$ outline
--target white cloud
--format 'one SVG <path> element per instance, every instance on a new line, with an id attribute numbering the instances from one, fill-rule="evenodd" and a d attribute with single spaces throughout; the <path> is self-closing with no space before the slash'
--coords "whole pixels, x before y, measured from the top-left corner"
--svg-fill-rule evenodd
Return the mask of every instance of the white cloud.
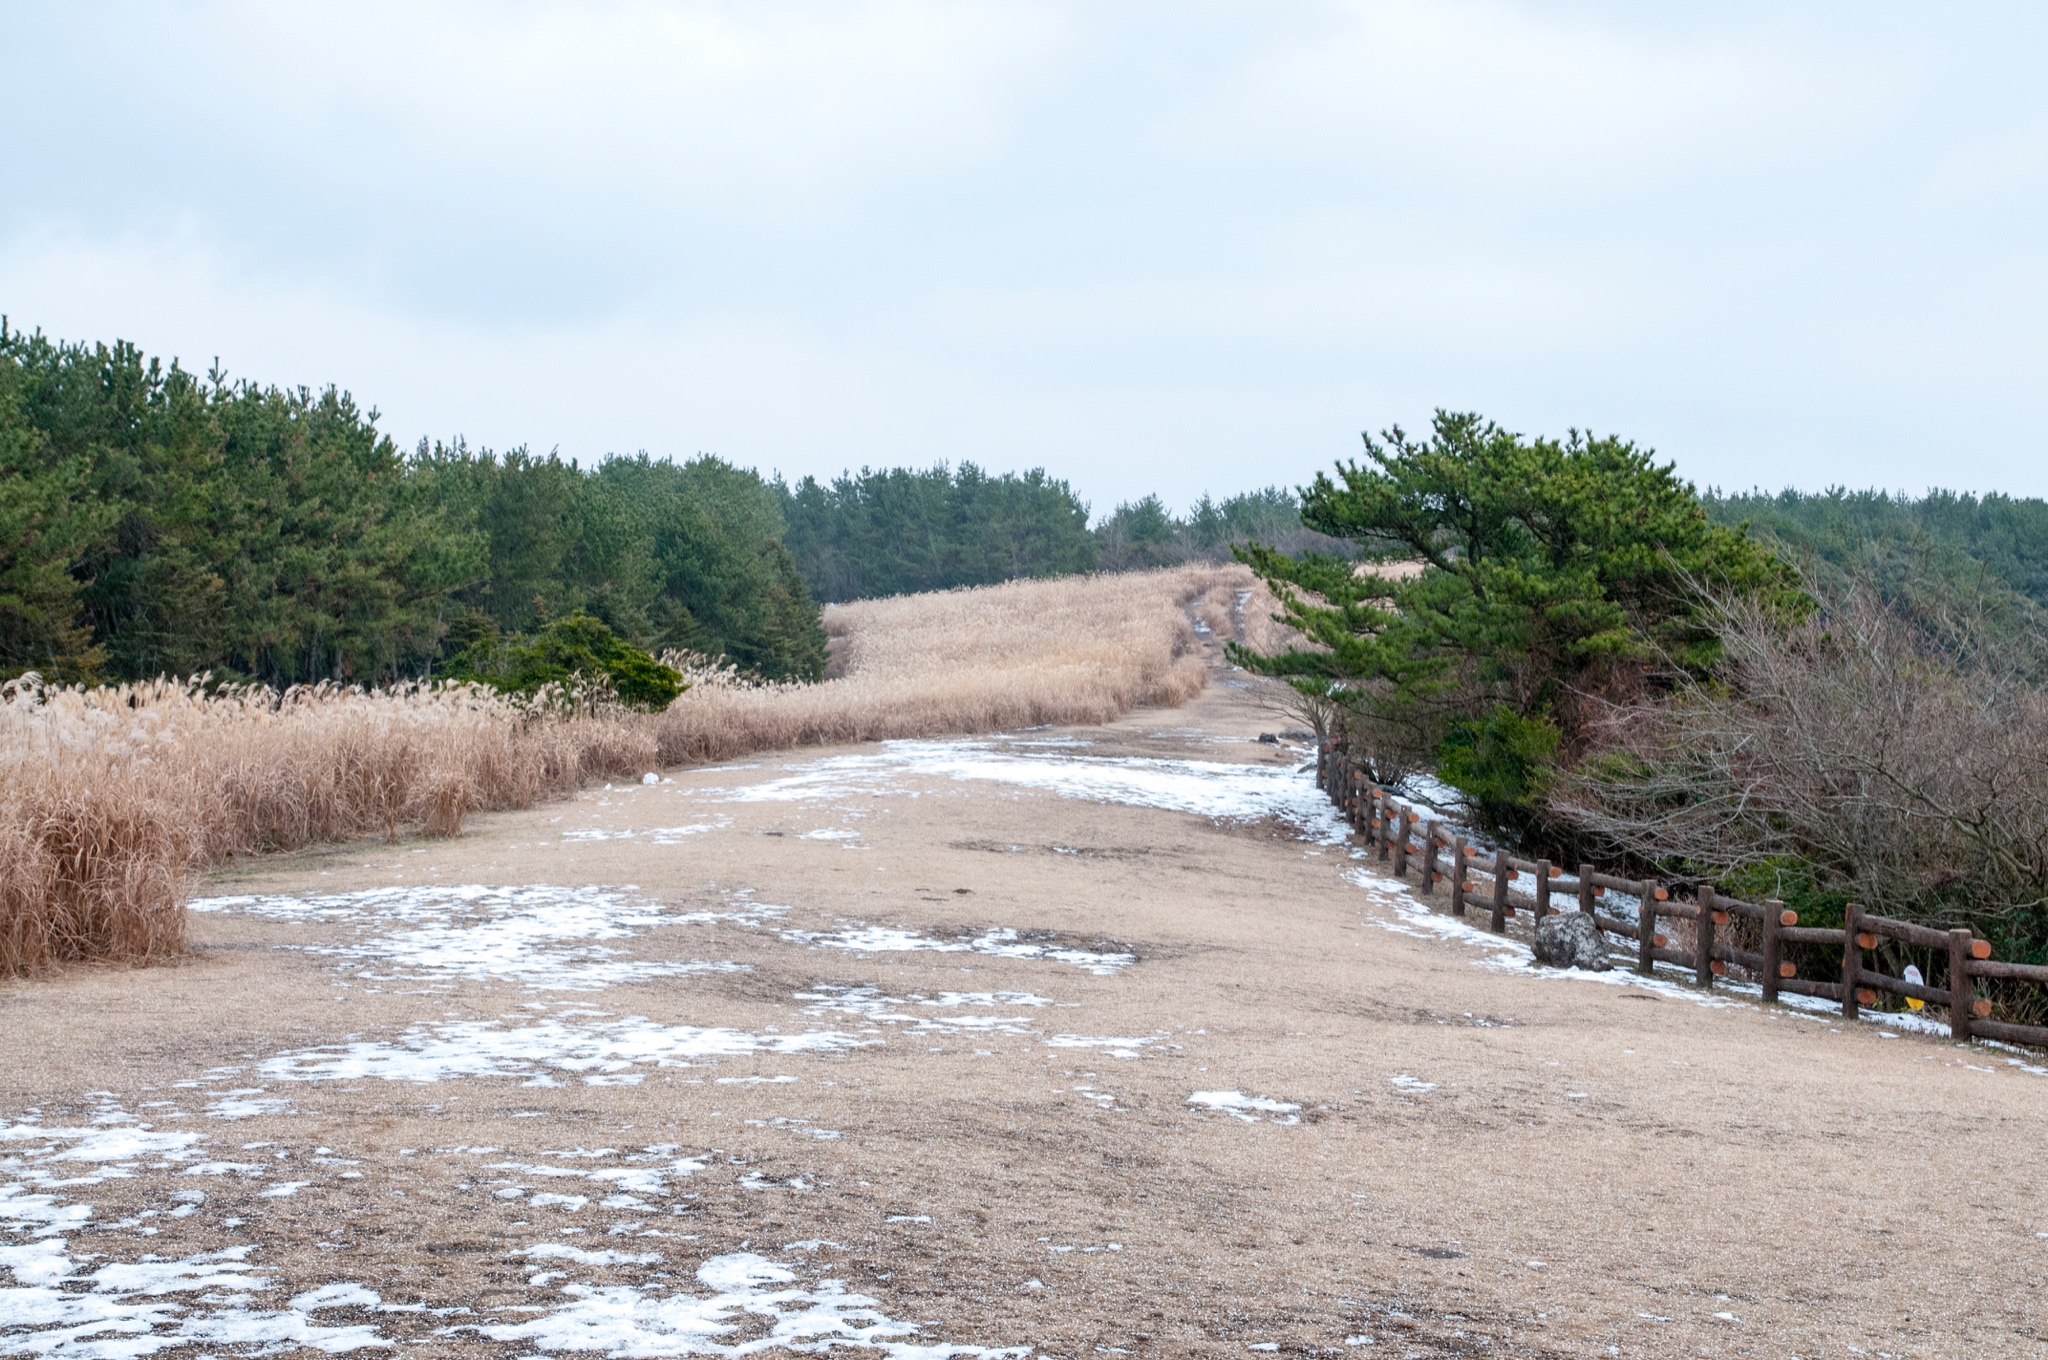
<path id="1" fill-rule="evenodd" d="M 910 0 L 649 3 L 639 0 L 558 5 L 374 0 L 278 5 L 251 0 L 219 0 L 191 8 L 132 10 L 124 22 L 83 19 L 101 79 L 142 91 L 159 113 L 229 157 L 252 145 L 381 196 L 395 180 L 413 187 L 436 176 L 519 185 L 531 193 L 596 194 L 576 205 L 587 212 L 682 204 L 717 213 L 814 211 L 840 197 L 907 174 L 931 173 L 983 152 L 1006 131 L 1012 103 L 1061 44 L 1060 27 L 1048 12 L 1013 5 Z"/>
<path id="2" fill-rule="evenodd" d="M 1969 32 L 1885 10 L 1793 8 L 1757 22 L 1716 7 L 1458 0 L 1210 6 L 917 0 L 277 6 L 219 3 L 20 13 L 0 70 L 38 122 L 0 149 L 0 310 L 68 338 L 122 338 L 272 382 L 338 382 L 383 409 L 394 436 L 686 456 L 701 449 L 791 473 L 972 457 L 994 467 L 1045 465 L 1102 506 L 1157 488 L 1174 500 L 1306 476 L 1354 448 L 1359 427 L 1421 423 L 1436 404 L 1483 410 L 1529 432 L 1588 424 L 1651 442 L 1701 481 L 1951 483 L 2048 493 L 2033 431 L 2043 423 L 2048 257 L 2028 228 L 2048 170 L 2048 101 L 2034 77 L 2045 35 L 2018 11 L 1984 10 Z"/>
<path id="3" fill-rule="evenodd" d="M 1678 36 L 1540 6 L 1486 0 L 1350 0 L 1319 6 L 1318 21 L 1295 24 L 1249 61 L 1218 103 L 1178 129 L 1182 148 L 1232 147 L 1249 155 L 1348 162 L 1405 177 L 1399 188 L 1482 197 L 1511 193 L 1557 197 L 1595 191 L 1598 196 L 1737 166 L 1751 170 L 1806 154 L 1867 120 L 1887 99 L 1885 88 L 1840 55 L 1802 51 L 1789 34 L 1753 27 Z"/>

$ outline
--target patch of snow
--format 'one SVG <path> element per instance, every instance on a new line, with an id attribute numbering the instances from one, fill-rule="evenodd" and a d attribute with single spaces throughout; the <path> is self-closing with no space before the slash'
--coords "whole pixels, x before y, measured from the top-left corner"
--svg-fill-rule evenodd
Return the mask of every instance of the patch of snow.
<path id="1" fill-rule="evenodd" d="M 916 1341 L 919 1325 L 888 1319 L 877 1299 L 847 1291 L 842 1281 L 828 1279 L 804 1286 L 792 1269 L 744 1250 L 712 1258 L 700 1265 L 695 1278 L 702 1293 L 658 1293 L 629 1286 L 564 1285 L 572 1301 L 531 1320 L 477 1328 L 489 1340 L 524 1343 L 540 1351 L 599 1351 L 640 1357 L 745 1355 L 778 1348 L 819 1353 L 843 1346 L 864 1346 L 891 1360 L 945 1360 L 1029 1356 L 1029 1346 L 997 1348 Z"/>
<path id="2" fill-rule="evenodd" d="M 881 752 L 831 757 L 800 765 L 784 776 L 753 785 L 700 790 L 700 794 L 734 802 L 792 802 L 837 800 L 900 791 L 902 777 L 939 777 L 961 782 L 982 781 L 1043 790 L 1064 797 L 1184 812 L 1223 821 L 1286 820 L 1317 843 L 1345 844 L 1348 830 L 1308 771 L 1259 764 L 1083 755 L 1071 747 L 982 740 L 886 741 Z"/>
<path id="3" fill-rule="evenodd" d="M 1119 1037 L 1062 1034 L 1053 1036 L 1045 1041 L 1048 1047 L 1058 1048 L 1101 1049 L 1110 1057 L 1121 1059 L 1138 1059 L 1143 1057 L 1142 1048 L 1147 1045 L 1162 1042 L 1158 1036 L 1147 1036 L 1127 1038 Z"/>
<path id="4" fill-rule="evenodd" d="M 909 1025 L 914 1031 L 1032 1033 L 1029 1017 L 981 1013 L 1007 1007 L 1032 1008 L 1054 1004 L 1047 999 L 1025 992 L 943 992 L 932 998 L 918 993 L 896 998 L 868 985 L 820 984 L 794 998 L 808 1003 L 803 1012 L 808 1015 L 842 1014 L 856 1016 L 871 1025 Z"/>
<path id="5" fill-rule="evenodd" d="M 840 1051 L 876 1042 L 833 1031 L 759 1035 L 733 1029 L 659 1025 L 639 1015 L 612 1022 L 577 1025 L 551 1019 L 510 1027 L 491 1021 L 416 1026 L 393 1042 L 372 1041 L 322 1046 L 279 1055 L 260 1064 L 265 1078 L 280 1081 L 379 1080 L 433 1082 L 462 1078 L 524 1078 L 529 1086 L 555 1084 L 551 1072 L 567 1073 L 589 1084 L 631 1084 L 640 1080 L 638 1066 L 687 1067 L 695 1060 L 767 1054 Z"/>
<path id="6" fill-rule="evenodd" d="M 726 962 L 637 960 L 601 942 L 630 939 L 651 928 L 702 919 L 670 914 L 622 889 L 603 887 L 423 885 L 331 894 L 213 897 L 191 902 L 192 911 L 246 913 L 282 920 L 353 926 L 358 936 L 352 943 L 296 945 L 306 952 L 360 960 L 404 978 L 507 980 L 542 990 L 590 990 L 653 978 L 703 972 L 743 971 L 744 965 Z"/>
<path id="7" fill-rule="evenodd" d="M 670 1179 L 687 1178 L 704 1169 L 709 1159 L 704 1155 L 674 1157 L 674 1145 L 659 1145 L 620 1158 L 626 1165 L 596 1165 L 568 1166 L 546 1163 L 503 1162 L 487 1164 L 485 1169 L 515 1172 L 538 1178 L 568 1178 L 585 1180 L 599 1184 L 613 1191 L 641 1195 L 660 1195 L 666 1193 Z M 544 1154 L 563 1157 L 569 1154 Z"/>
<path id="8" fill-rule="evenodd" d="M 337 1354 L 392 1345 L 369 1326 L 323 1327 L 307 1315 L 314 1309 L 376 1302 L 376 1296 L 354 1284 L 338 1283 L 298 1296 L 284 1309 L 251 1308 L 251 1296 L 272 1289 L 272 1279 L 249 1264 L 247 1244 L 173 1259 L 146 1256 L 134 1262 L 72 1255 L 62 1232 L 86 1226 L 92 1206 L 66 1203 L 55 1193 L 24 1193 L 29 1186 L 52 1190 L 136 1175 L 145 1160 L 155 1170 L 193 1162 L 200 1135 L 158 1132 L 121 1111 L 107 1109 L 93 1127 L 50 1126 L 30 1121 L 0 1123 L 0 1227 L 29 1234 L 26 1240 L 0 1243 L 0 1266 L 14 1281 L 0 1288 L 0 1354 L 24 1356 L 128 1358 L 196 1347 L 260 1348 L 263 1353 L 294 1348 Z M 206 1199 L 201 1191 L 180 1191 L 170 1217 L 189 1215 Z M 244 1169 L 242 1164 L 201 1162 L 185 1170 Z M 127 1227 L 163 1211 L 150 1210 L 112 1227 Z"/>
<path id="9" fill-rule="evenodd" d="M 659 1264 L 665 1259 L 660 1252 L 632 1253 L 612 1250 L 592 1251 L 561 1244 L 546 1243 L 529 1246 L 519 1250 L 513 1255 L 539 1259 L 562 1260 L 584 1265 Z"/>
<path id="10" fill-rule="evenodd" d="M 721 830 L 731 825 L 730 819 L 722 818 L 714 821 L 670 827 L 642 829 L 593 827 L 563 831 L 560 839 L 573 842 L 599 842 L 645 838 L 658 846 L 674 845 L 690 837 Z"/>
<path id="11" fill-rule="evenodd" d="M 1298 1123 L 1299 1104 L 1251 1096 L 1232 1090 L 1194 1091 L 1188 1098 L 1188 1104 L 1197 1108 L 1224 1113 L 1245 1122 L 1259 1122 L 1263 1117 L 1275 1123 L 1290 1125 Z"/>
<path id="12" fill-rule="evenodd" d="M 268 1097 L 259 1089 L 226 1092 L 223 1098 L 208 1105 L 205 1112 L 215 1118 L 233 1120 L 280 1113 L 288 1109 L 291 1103 L 284 1098 Z"/>
<path id="13" fill-rule="evenodd" d="M 1732 1007 L 1761 1000 L 1761 985 L 1717 978 L 1711 992 L 1691 984 L 1692 971 L 1660 963 L 1650 976 L 1633 972 L 1633 952 L 1624 961 L 1621 944 L 1615 944 L 1617 966 L 1607 972 L 1532 967 L 1528 942 L 1509 936 L 1497 936 L 1465 919 L 1437 913 L 1418 896 L 1413 885 L 1354 867 L 1343 875 L 1391 915 L 1369 915 L 1366 921 L 1383 929 L 1419 938 L 1433 938 L 1467 944 L 1478 950 L 1477 966 L 1509 971 L 1534 980 L 1625 987 L 1710 1008 Z M 1882 1012 L 1866 1008 L 1860 1013 L 1863 1022 L 1933 1037 L 1947 1037 L 1947 1023 L 1911 1011 Z M 1781 992 L 1778 1000 L 1785 1013 L 1816 1020 L 1840 1019 L 1840 1004 L 1820 998 Z"/>
<path id="14" fill-rule="evenodd" d="M 855 952 L 969 952 L 1000 957 L 1047 960 L 1071 964 L 1099 976 L 1113 975 L 1137 961 L 1130 953 L 1093 951 L 1024 940 L 1014 928 L 992 928 L 973 938 L 939 939 L 913 931 L 889 927 L 862 926 L 827 932 L 788 930 L 779 932 L 784 940 L 821 947 L 830 947 Z"/>

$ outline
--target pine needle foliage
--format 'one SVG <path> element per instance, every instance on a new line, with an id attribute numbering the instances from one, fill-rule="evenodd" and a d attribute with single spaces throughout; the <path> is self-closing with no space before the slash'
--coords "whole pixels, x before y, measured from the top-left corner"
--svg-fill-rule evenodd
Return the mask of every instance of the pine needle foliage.
<path id="1" fill-rule="evenodd" d="M 1571 432 L 1566 439 L 1525 438 L 1475 414 L 1438 411 L 1429 438 L 1415 440 L 1398 427 L 1364 438 L 1366 461 L 1343 463 L 1302 492 L 1302 523 L 1352 545 L 1352 555 L 1314 554 L 1297 559 L 1257 544 L 1238 553 L 1282 599 L 1281 617 L 1312 645 L 1274 654 L 1237 649 L 1240 665 L 1288 680 L 1307 694 L 1336 702 L 1388 778 L 1426 767 L 1460 790 L 1495 829 L 1526 835 L 1538 831 L 1551 772 L 1583 751 L 1588 701 L 1610 702 L 1710 668 L 1720 645 L 1702 604 L 1708 595 L 1758 596 L 1795 611 L 1803 598 L 1788 567 L 1740 529 L 1711 522 L 1692 486 L 1630 441 Z"/>

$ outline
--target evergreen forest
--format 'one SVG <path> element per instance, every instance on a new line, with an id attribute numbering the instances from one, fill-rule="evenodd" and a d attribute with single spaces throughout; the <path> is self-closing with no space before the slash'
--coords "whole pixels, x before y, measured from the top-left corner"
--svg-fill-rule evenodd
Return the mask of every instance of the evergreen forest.
<path id="1" fill-rule="evenodd" d="M 708 455 L 679 464 L 637 453 L 582 466 L 552 454 L 471 449 L 460 440 L 402 449 L 377 428 L 378 414 L 337 389 L 278 388 L 148 358 L 135 345 L 61 343 L 0 323 L 0 677 L 31 670 L 65 681 L 199 674 L 280 685 L 326 679 L 366 684 L 446 674 L 459 656 L 506 655 L 550 626 L 591 617 L 636 649 L 701 651 L 768 679 L 815 679 L 826 664 L 818 604 L 1027 578 L 1224 560 L 1249 543 L 1295 561 L 1355 550 L 1285 487 L 1198 500 L 1182 515 L 1152 494 L 1095 517 L 1069 484 L 1040 469 L 993 474 L 974 463 L 851 471 L 829 481 L 768 479 Z M 1705 492 L 1699 502 L 1712 522 L 1746 529 L 1823 585 L 1855 578 L 1918 611 L 1972 608 L 1984 623 L 2015 636 L 2038 633 L 2048 600 L 2048 502 L 1933 491 L 1922 497 L 1835 488 L 1824 492 Z"/>
<path id="2" fill-rule="evenodd" d="M 500 455 L 454 443 L 402 451 L 345 392 L 269 387 L 147 359 L 135 346 L 67 344 L 0 326 L 0 676 L 32 670 L 64 682 L 199 674 L 280 685 L 323 680 L 370 684 L 435 675 L 443 661 L 480 644 L 533 634 L 554 620 L 587 614 L 641 650 L 684 648 L 723 657 L 765 678 L 816 678 L 824 672 L 824 637 L 814 599 L 783 542 L 784 524 L 776 490 L 756 474 L 707 457 L 680 464 L 640 457 L 611 457 L 590 468 L 519 449 Z"/>

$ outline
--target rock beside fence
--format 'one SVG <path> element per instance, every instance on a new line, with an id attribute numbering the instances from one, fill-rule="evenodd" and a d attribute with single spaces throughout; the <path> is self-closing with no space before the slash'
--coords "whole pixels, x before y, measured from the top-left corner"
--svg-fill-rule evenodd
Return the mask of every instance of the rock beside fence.
<path id="1" fill-rule="evenodd" d="M 1534 953 L 1537 960 L 1555 966 L 1605 972 L 1611 967 L 1608 946 L 1602 931 L 1588 914 L 1581 912 L 1568 912 L 1544 918 L 1535 932 Z"/>

